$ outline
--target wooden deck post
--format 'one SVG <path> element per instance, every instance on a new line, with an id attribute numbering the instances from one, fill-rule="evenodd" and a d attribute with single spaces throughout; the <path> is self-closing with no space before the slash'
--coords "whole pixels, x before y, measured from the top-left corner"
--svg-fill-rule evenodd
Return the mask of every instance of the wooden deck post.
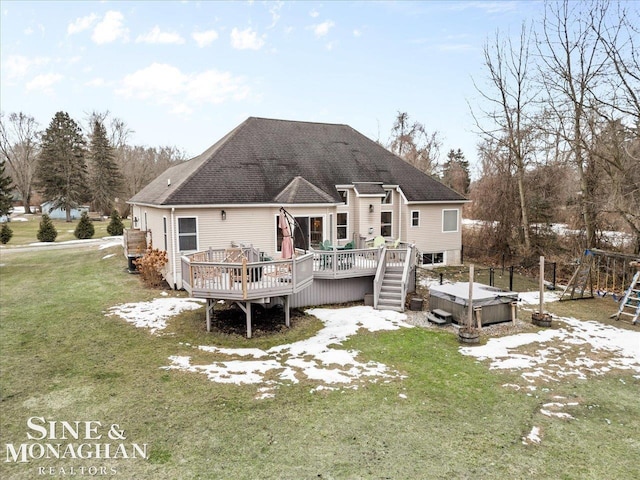
<path id="1" fill-rule="evenodd" d="M 211 324 L 212 318 L 214 314 L 214 309 L 215 303 L 214 299 L 207 298 L 206 301 L 206 318 L 207 332 L 211 332 Z"/>
<path id="2" fill-rule="evenodd" d="M 252 336 L 252 310 L 251 306 L 252 302 L 250 301 L 245 302 L 246 308 L 245 312 L 246 314 L 247 334 L 247 338 L 251 338 Z"/>
<path id="3" fill-rule="evenodd" d="M 241 273 L 242 285 L 242 289 L 243 299 L 247 299 L 247 260 L 244 256 L 242 259 L 242 269 Z"/>
<path id="4" fill-rule="evenodd" d="M 288 296 L 284 296 L 284 303 L 285 323 L 286 327 L 290 327 L 290 297 Z"/>

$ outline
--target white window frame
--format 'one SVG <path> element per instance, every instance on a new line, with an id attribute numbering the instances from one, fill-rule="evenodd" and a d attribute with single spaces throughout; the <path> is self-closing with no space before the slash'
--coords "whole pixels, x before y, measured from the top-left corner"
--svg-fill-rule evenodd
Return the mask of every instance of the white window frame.
<path id="1" fill-rule="evenodd" d="M 336 239 L 339 240 L 344 240 L 348 239 L 349 229 L 349 216 L 348 212 L 337 212 L 336 215 Z M 340 215 L 345 215 L 346 220 L 344 224 L 339 224 L 338 219 Z M 339 234 L 341 228 L 344 228 L 344 233 L 345 231 L 344 237 L 341 238 Z"/>
<path id="2" fill-rule="evenodd" d="M 410 215 L 411 213 L 411 227 L 413 228 L 420 227 L 420 210 L 411 210 Z M 417 218 L 415 218 L 416 221 L 417 219 L 417 224 L 414 224 L 414 218 L 414 214 L 417 214 Z"/>
<path id="3" fill-rule="evenodd" d="M 393 189 L 385 189 L 385 195 L 382 199 L 382 204 L 385 205 L 393 205 Z"/>
<path id="4" fill-rule="evenodd" d="M 341 196 L 342 198 L 342 193 L 344 193 L 344 205 L 347 206 L 349 205 L 349 190 L 347 189 L 337 189 L 338 192 Z"/>
<path id="5" fill-rule="evenodd" d="M 167 217 L 163 215 L 163 233 L 164 247 L 165 251 L 168 251 L 168 228 Z"/>
<path id="6" fill-rule="evenodd" d="M 422 256 L 421 261 L 423 266 L 436 266 L 445 265 L 446 263 L 446 252 L 442 251 L 443 252 L 426 252 L 422 254 Z M 424 256 L 426 255 L 431 255 L 433 260 L 433 257 L 437 255 L 441 255 L 442 257 L 442 262 L 437 262 L 425 263 L 424 260 Z"/>
<path id="7" fill-rule="evenodd" d="M 389 235 L 386 237 L 393 238 L 393 212 L 391 211 L 381 211 L 380 214 L 380 235 L 383 236 L 382 229 L 383 225 L 387 225 L 389 226 L 391 231 Z M 390 219 L 389 223 L 382 223 L 382 215 L 384 214 L 386 213 L 390 214 Z"/>
<path id="8" fill-rule="evenodd" d="M 442 212 L 442 232 L 445 233 L 457 233 L 459 230 L 459 222 L 460 224 L 459 215 L 459 209 L 443 209 Z M 455 230 L 445 230 L 445 216 L 447 212 L 456 212 L 456 225 Z"/>
<path id="9" fill-rule="evenodd" d="M 176 225 L 177 245 L 179 252 L 189 252 L 198 251 L 199 235 L 199 227 L 198 229 L 199 222 L 197 216 L 180 216 L 176 218 Z M 195 233 L 181 234 L 180 231 L 180 219 L 195 219 Z M 180 242 L 182 236 L 191 236 L 195 235 L 196 244 L 194 250 L 182 250 Z"/>

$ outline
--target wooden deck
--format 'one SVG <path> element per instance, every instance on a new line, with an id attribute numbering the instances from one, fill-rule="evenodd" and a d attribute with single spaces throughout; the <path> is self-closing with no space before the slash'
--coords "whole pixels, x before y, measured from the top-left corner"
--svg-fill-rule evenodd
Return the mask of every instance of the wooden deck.
<path id="1" fill-rule="evenodd" d="M 284 296 L 296 293 L 310 285 L 314 278 L 331 279 L 351 278 L 365 276 L 375 276 L 382 250 L 376 249 L 347 250 L 300 252 L 291 260 L 259 261 L 260 254 L 251 248 L 244 248 L 240 261 L 232 261 L 230 249 L 213 249 L 181 257 L 182 271 L 182 285 L 192 296 L 200 298 L 213 298 L 229 300 L 249 300 L 275 296 Z"/>

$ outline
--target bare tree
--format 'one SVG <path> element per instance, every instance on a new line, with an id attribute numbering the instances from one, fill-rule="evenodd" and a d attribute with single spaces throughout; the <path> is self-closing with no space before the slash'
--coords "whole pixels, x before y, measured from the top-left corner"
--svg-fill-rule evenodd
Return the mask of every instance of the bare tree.
<path id="1" fill-rule="evenodd" d="M 0 152 L 9 167 L 8 171 L 18 192 L 21 196 L 26 213 L 31 213 L 31 197 L 34 185 L 39 149 L 39 140 L 40 136 L 39 125 L 33 117 L 20 112 L 9 114 L 7 122 L 4 115 L 0 113 Z"/>
<path id="2" fill-rule="evenodd" d="M 396 119 L 392 128 L 391 137 L 389 143 L 389 148 L 391 152 L 402 158 L 410 164 L 422 171 L 430 175 L 435 175 L 438 164 L 439 150 L 441 146 L 440 134 L 437 130 L 429 134 L 423 124 L 410 121 L 408 113 L 404 112 L 398 112 Z"/>
<path id="3" fill-rule="evenodd" d="M 474 84 L 484 100 L 488 102 L 489 108 L 481 112 L 490 122 L 490 127 L 474 115 L 476 125 L 484 137 L 505 147 L 508 154 L 498 157 L 514 165 L 518 191 L 518 197 L 520 208 L 520 222 L 524 245 L 527 251 L 531 249 L 529 216 L 525 186 L 525 173 L 528 162 L 534 157 L 534 132 L 531 124 L 532 112 L 538 91 L 534 87 L 531 72 L 531 62 L 529 50 L 530 38 L 527 28 L 523 23 L 518 42 L 514 44 L 509 37 L 506 42 L 497 31 L 493 42 L 486 41 L 483 49 L 485 66 L 489 83 L 488 88 L 483 89 Z"/>
<path id="4" fill-rule="evenodd" d="M 609 3 L 605 0 L 596 0 L 588 2 L 572 2 L 565 0 L 561 2 L 545 4 L 545 13 L 538 45 L 541 61 L 540 78 L 548 96 L 546 102 L 554 118 L 555 127 L 571 151 L 572 163 L 577 170 L 580 182 L 580 210 L 585 232 L 587 248 L 595 245 L 597 224 L 595 192 L 596 168 L 585 146 L 589 140 L 588 125 L 588 117 L 598 91 L 605 77 L 608 61 L 600 42 L 604 29 Z"/>

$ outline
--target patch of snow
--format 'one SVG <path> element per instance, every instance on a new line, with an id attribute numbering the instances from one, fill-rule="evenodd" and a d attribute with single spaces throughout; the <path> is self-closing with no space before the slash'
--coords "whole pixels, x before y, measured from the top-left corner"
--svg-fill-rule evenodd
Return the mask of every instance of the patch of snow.
<path id="1" fill-rule="evenodd" d="M 158 298 L 151 301 L 125 304 L 115 306 L 110 308 L 106 316 L 116 315 L 137 327 L 142 328 L 148 328 L 153 333 L 166 328 L 166 323 L 169 318 L 187 310 L 194 310 L 202 307 L 202 303 L 199 299 L 187 298 Z"/>
<path id="2" fill-rule="evenodd" d="M 544 415 L 549 417 L 553 417 L 568 420 L 575 419 L 573 416 L 567 413 L 563 412 L 555 412 L 545 409 L 540 409 L 540 413 Z"/>
<path id="3" fill-rule="evenodd" d="M 529 434 L 525 437 L 523 437 L 523 444 L 536 444 L 536 445 L 540 444 L 542 440 L 540 436 L 541 432 L 539 427 L 535 426 L 534 426 Z"/>
<path id="4" fill-rule="evenodd" d="M 106 259 L 110 258 L 115 256 L 115 254 L 108 254 L 102 257 L 103 260 Z"/>
<path id="5" fill-rule="evenodd" d="M 336 383 L 344 388 L 354 388 L 353 383 L 363 380 L 376 381 L 380 378 L 403 378 L 398 372 L 391 371 L 386 365 L 372 361 L 364 363 L 357 360 L 358 351 L 336 348 L 349 337 L 356 334 L 360 328 L 372 331 L 393 330 L 413 327 L 404 322 L 406 315 L 390 311 L 380 311 L 364 306 L 336 309 L 311 309 L 307 313 L 316 316 L 324 323 L 324 327 L 311 338 L 288 344 L 275 346 L 267 350 L 248 348 L 231 349 L 212 346 L 198 346 L 200 350 L 236 357 L 250 356 L 257 360 L 235 360 L 216 362 L 209 365 L 192 365 L 189 357 L 170 357 L 171 365 L 161 368 L 184 370 L 206 374 L 210 380 L 223 383 L 249 384 L 266 382 L 265 375 L 269 372 L 276 375 L 278 385 L 289 383 L 298 383 L 302 377 L 322 383 L 314 391 L 335 389 Z"/>
<path id="6" fill-rule="evenodd" d="M 518 301 L 523 304 L 530 305 L 539 305 L 540 301 L 540 291 L 532 291 L 530 292 L 520 292 L 518 295 Z M 559 301 L 560 295 L 556 292 L 548 291 L 543 292 L 543 301 L 546 303 L 552 302 Z"/>

